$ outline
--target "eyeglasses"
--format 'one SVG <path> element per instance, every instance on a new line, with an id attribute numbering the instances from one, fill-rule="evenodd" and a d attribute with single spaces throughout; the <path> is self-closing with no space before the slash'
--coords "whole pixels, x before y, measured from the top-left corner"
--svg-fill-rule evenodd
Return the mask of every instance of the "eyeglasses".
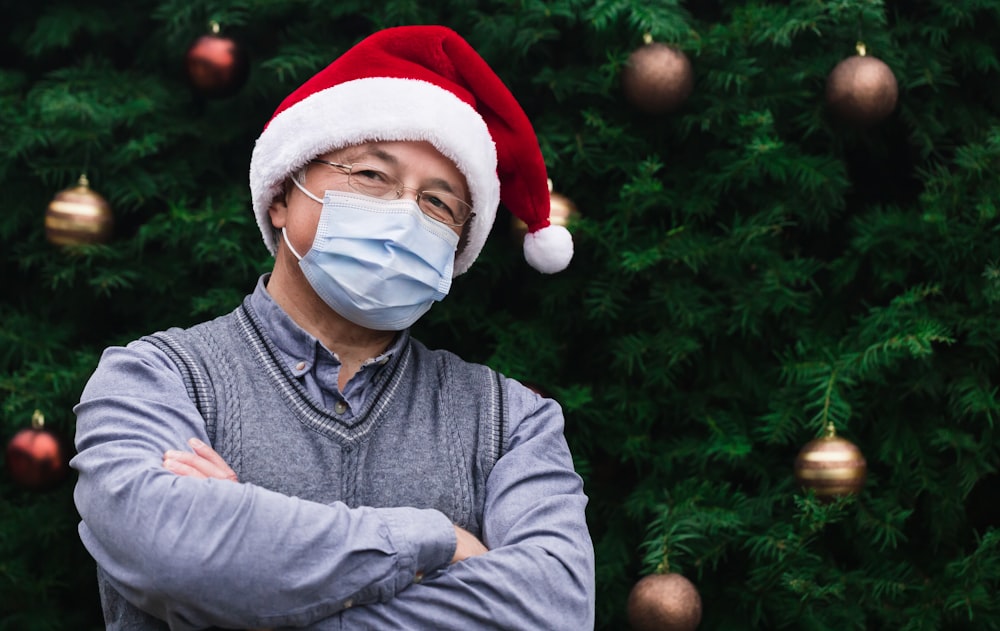
<path id="1" fill-rule="evenodd" d="M 314 159 L 309 162 L 327 165 L 346 172 L 350 188 L 361 194 L 382 199 L 400 199 L 405 189 L 416 190 L 405 186 L 396 178 L 370 165 L 360 163 L 342 164 L 320 159 Z M 417 203 L 423 213 L 432 219 L 449 226 L 460 227 L 475 215 L 470 205 L 453 194 L 443 191 L 425 190 L 416 192 Z"/>

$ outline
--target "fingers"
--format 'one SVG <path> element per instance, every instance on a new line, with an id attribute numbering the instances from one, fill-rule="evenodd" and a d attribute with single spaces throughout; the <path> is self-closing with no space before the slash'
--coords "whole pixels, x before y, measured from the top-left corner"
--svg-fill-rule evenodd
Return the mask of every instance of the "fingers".
<path id="1" fill-rule="evenodd" d="M 455 563 L 471 557 L 480 555 L 489 551 L 484 544 L 470 532 L 456 525 L 454 526 L 457 542 L 456 549 L 451 563 Z"/>
<path id="2" fill-rule="evenodd" d="M 164 467 L 176 474 L 183 476 L 204 479 L 208 477 L 197 469 L 176 459 L 165 457 L 163 463 Z"/>
<path id="3" fill-rule="evenodd" d="M 222 479 L 237 482 L 239 477 L 211 447 L 196 439 L 191 439 L 189 443 L 196 453 L 176 450 L 170 450 L 165 453 L 163 459 L 164 467 L 176 474 L 188 477 Z"/>
<path id="4" fill-rule="evenodd" d="M 215 466 L 217 470 L 223 473 L 224 479 L 228 479 L 232 481 L 237 481 L 237 475 L 217 452 L 208 445 L 196 438 L 192 438 L 187 441 L 197 454 Z"/>

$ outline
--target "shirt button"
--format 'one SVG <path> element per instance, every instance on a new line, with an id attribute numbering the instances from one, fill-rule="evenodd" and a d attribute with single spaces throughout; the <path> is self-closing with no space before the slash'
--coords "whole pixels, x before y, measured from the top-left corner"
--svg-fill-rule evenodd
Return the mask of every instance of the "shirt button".
<path id="1" fill-rule="evenodd" d="M 342 414 L 346 411 L 347 407 L 346 403 L 342 401 L 337 401 L 334 407 L 335 414 Z"/>
<path id="2" fill-rule="evenodd" d="M 306 363 L 303 361 L 301 361 L 296 364 L 295 369 L 295 370 L 300 371 L 304 370 L 306 367 Z"/>
<path id="3" fill-rule="evenodd" d="M 353 599 L 348 599 L 343 603 L 344 609 L 348 609 L 352 607 L 354 603 L 353 604 Z"/>
<path id="4" fill-rule="evenodd" d="M 413 583 L 417 584 L 421 583 L 424 577 L 424 576 L 423 572 L 417 572 L 414 577 L 413 582 Z"/>

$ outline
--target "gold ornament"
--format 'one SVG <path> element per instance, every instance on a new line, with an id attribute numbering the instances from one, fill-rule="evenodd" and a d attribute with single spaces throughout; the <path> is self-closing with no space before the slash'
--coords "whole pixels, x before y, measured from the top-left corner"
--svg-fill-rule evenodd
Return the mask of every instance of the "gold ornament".
<path id="1" fill-rule="evenodd" d="M 675 573 L 664 573 L 645 576 L 635 584 L 629 595 L 627 603 L 627 617 L 634 631 L 693 631 L 700 624 L 702 613 L 702 602 L 699 593 L 693 584 L 682 575 Z"/>
<path id="2" fill-rule="evenodd" d="M 548 184 L 550 196 L 550 212 L 549 219 L 551 224 L 565 227 L 578 218 L 580 213 L 574 203 L 566 196 L 553 191 L 553 184 L 550 178 Z M 512 213 L 511 218 L 511 232 L 515 240 L 519 243 L 523 241 L 528 229 L 527 224 Z"/>
<path id="3" fill-rule="evenodd" d="M 110 239 L 113 228 L 113 216 L 109 205 L 104 198 L 90 189 L 86 175 L 80 175 L 77 186 L 58 192 L 48 206 L 45 215 L 45 225 L 46 237 L 52 243 L 58 245 L 72 245 L 104 243 Z"/>
<path id="4" fill-rule="evenodd" d="M 863 487 L 866 478 L 867 464 L 859 448 L 849 441 L 837 436 L 833 424 L 828 423 L 825 436 L 810 441 L 802 447 L 795 461 L 794 469 L 796 479 L 802 487 L 813 489 L 818 497 L 829 498 L 856 493 Z"/>
<path id="5" fill-rule="evenodd" d="M 643 38 L 646 43 L 631 54 L 622 71 L 621 80 L 625 98 L 639 109 L 650 114 L 663 114 L 674 110 L 686 100 L 692 91 L 694 82 L 693 71 L 689 58 L 681 50 L 665 44 L 653 42 L 651 37 L 647 35 Z"/>
<path id="6" fill-rule="evenodd" d="M 898 96 L 898 84 L 893 72 L 885 62 L 866 54 L 866 48 L 862 42 L 857 45 L 858 54 L 847 58 L 838 63 L 828 76 L 826 83 L 826 101 L 836 116 L 847 122 L 864 126 L 875 124 L 888 116 L 896 107 Z"/>

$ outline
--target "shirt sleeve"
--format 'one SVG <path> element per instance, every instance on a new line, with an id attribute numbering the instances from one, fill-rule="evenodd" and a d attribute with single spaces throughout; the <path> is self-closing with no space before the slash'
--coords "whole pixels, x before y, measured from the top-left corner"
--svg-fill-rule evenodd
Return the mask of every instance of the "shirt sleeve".
<path id="1" fill-rule="evenodd" d="M 580 477 L 574 472 L 571 456 L 563 434 L 563 416 L 557 402 L 540 398 L 519 383 L 508 380 L 508 403 L 512 428 L 508 452 L 497 461 L 487 482 L 483 540 L 490 552 L 446 567 L 396 595 L 392 600 L 341 612 L 344 628 L 411 629 L 536 629 L 580 631 L 594 627 L 595 592 L 593 547 L 585 518 L 586 499 Z"/>
<path id="2" fill-rule="evenodd" d="M 451 521 L 440 511 L 410 508 L 349 508 L 344 504 L 325 505 L 275 493 L 254 485 L 177 476 L 161 466 L 165 450 L 183 448 L 192 436 L 208 442 L 203 420 L 188 396 L 176 366 L 153 345 L 136 341 L 126 348 L 116 347 L 106 350 L 77 407 L 76 454 L 71 463 L 79 475 L 73 499 L 81 516 L 80 535 L 85 546 L 125 598 L 142 609 L 167 621 L 172 628 L 305 626 L 334 616 L 346 606 L 387 601 L 412 583 L 415 574 L 447 566 L 455 551 L 456 539 Z"/>

